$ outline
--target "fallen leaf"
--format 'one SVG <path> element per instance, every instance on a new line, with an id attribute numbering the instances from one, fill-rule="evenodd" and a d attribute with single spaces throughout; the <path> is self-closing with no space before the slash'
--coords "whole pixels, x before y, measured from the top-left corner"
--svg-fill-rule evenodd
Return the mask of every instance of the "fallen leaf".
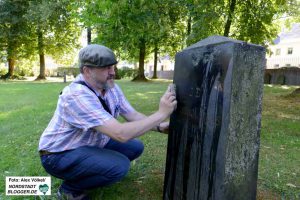
<path id="1" fill-rule="evenodd" d="M 289 183 L 285 185 L 287 185 L 287 186 L 296 188 L 297 186 L 293 184 Z"/>

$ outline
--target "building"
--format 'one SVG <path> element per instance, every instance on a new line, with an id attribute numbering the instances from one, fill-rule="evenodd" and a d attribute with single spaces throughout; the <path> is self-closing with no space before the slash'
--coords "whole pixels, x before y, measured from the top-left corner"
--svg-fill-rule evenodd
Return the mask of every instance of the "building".
<path id="1" fill-rule="evenodd" d="M 165 55 L 158 58 L 157 67 L 157 77 L 161 79 L 173 79 L 174 73 L 174 67 L 175 63 L 174 62 L 169 55 Z M 145 68 L 145 74 L 148 78 L 152 78 L 153 77 L 154 69 L 154 62 L 152 59 L 150 62 L 146 63 Z"/>
<path id="2" fill-rule="evenodd" d="M 267 69 L 275 69 L 285 67 L 300 67 L 300 24 L 293 24 L 293 25 L 290 31 L 285 31 L 281 32 L 277 38 L 275 39 L 274 43 L 275 44 L 270 46 L 271 53 L 267 57 Z"/>

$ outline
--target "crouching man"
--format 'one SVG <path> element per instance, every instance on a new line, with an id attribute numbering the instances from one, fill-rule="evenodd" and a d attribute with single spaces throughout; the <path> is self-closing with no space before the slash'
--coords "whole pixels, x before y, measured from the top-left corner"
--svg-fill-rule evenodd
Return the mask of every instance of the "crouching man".
<path id="1" fill-rule="evenodd" d="M 169 87 L 160 100 L 159 105 L 159 109 L 151 115 L 147 116 L 135 110 L 129 103 L 118 85 L 114 83 L 114 78 L 115 74 L 114 67 L 117 63 L 114 53 L 109 48 L 100 45 L 92 44 L 84 48 L 79 52 L 80 74 L 69 86 L 65 87 L 59 97 L 56 110 L 48 126 L 43 133 L 40 139 L 39 145 L 39 149 L 42 165 L 49 174 L 63 180 L 63 182 L 58 191 L 58 197 L 61 199 L 89 199 L 85 192 L 90 189 L 109 185 L 121 180 L 127 173 L 129 169 L 131 161 L 137 158 L 142 154 L 144 146 L 142 142 L 136 138 L 144 134 L 150 130 L 156 130 L 162 132 L 167 131 L 169 124 L 163 121 L 173 112 L 177 104 L 175 93 Z M 116 119 L 120 115 L 128 122 L 120 123 Z"/>

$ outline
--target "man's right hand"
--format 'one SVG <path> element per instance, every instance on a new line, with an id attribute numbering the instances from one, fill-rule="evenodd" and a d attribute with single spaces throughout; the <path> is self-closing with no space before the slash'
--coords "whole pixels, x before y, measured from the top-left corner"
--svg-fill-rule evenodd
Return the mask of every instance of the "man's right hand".
<path id="1" fill-rule="evenodd" d="M 141 135 L 155 127 L 161 123 L 173 112 L 177 105 L 176 96 L 175 92 L 170 85 L 165 93 L 161 98 L 158 111 L 147 117 L 141 116 L 142 115 L 134 116 L 126 116 L 133 121 L 129 122 L 121 123 L 114 118 L 107 120 L 101 125 L 94 127 L 97 131 L 105 134 L 114 139 L 120 142 L 125 142 L 133 138 L 135 138 Z"/>
<path id="2" fill-rule="evenodd" d="M 161 98 L 160 101 L 159 108 L 159 112 L 167 116 L 168 116 L 176 109 L 177 103 L 175 90 L 174 89 L 173 90 L 174 86 L 173 84 L 170 84 L 167 90 Z"/>

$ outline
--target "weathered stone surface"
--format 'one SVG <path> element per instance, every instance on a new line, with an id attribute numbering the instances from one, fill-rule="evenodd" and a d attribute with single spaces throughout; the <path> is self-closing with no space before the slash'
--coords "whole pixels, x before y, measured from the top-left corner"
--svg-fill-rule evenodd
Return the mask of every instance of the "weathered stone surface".
<path id="1" fill-rule="evenodd" d="M 171 115 L 164 188 L 164 200 L 172 199 L 203 200 L 209 199 L 220 200 L 243 200 L 256 198 L 256 191 L 261 113 L 261 108 L 263 88 L 263 80 L 265 61 L 265 51 L 263 47 L 219 36 L 212 36 L 183 50 L 176 55 L 174 81 L 176 88 L 178 103 L 177 110 Z"/>

